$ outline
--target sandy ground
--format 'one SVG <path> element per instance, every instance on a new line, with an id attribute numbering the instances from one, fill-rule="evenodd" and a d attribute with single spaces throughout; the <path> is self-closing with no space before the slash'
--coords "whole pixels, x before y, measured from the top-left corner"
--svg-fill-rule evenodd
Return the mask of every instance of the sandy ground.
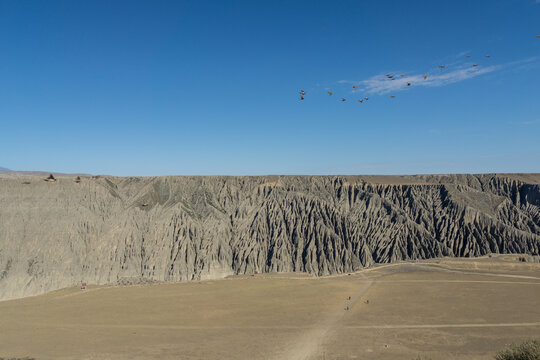
<path id="1" fill-rule="evenodd" d="M 283 274 L 234 277 L 217 281 L 114 287 L 69 288 L 30 298 L 0 302 L 0 357 L 33 357 L 37 359 L 351 359 L 414 359 L 420 356 L 435 359 L 493 359 L 493 355 L 509 343 L 530 338 L 540 338 L 540 264 L 520 263 L 515 256 L 464 260 L 448 259 L 378 267 L 349 275 L 315 278 L 300 274 Z"/>

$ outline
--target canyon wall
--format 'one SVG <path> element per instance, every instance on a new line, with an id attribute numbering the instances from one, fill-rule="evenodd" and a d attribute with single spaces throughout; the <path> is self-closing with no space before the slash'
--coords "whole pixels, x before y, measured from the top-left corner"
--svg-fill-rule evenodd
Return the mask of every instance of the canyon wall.
<path id="1" fill-rule="evenodd" d="M 470 257 L 496 253 L 525 253 L 538 256 L 540 245 L 540 174 L 485 174 L 478 175 L 348 176 L 178 177 L 128 178 L 83 176 L 79 184 L 70 176 L 58 177 L 56 182 L 43 181 L 43 177 L 1 175 L 0 180 L 0 299 L 19 298 L 86 282 L 93 284 L 108 284 L 143 281 L 177 281 L 218 278 L 233 274 L 250 274 L 256 272 L 306 272 L 317 275 L 351 272 L 374 264 L 445 256 Z"/>

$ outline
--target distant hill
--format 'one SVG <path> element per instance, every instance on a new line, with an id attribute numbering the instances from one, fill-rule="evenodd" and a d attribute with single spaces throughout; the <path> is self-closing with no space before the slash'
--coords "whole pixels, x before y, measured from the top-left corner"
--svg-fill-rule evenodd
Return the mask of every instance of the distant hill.
<path id="1" fill-rule="evenodd" d="M 128 279 L 132 282 L 189 280 L 218 278 L 233 274 L 248 274 L 270 272 L 305 272 L 315 275 L 347 273 L 375 264 L 441 257 L 472 257 L 495 253 L 513 253 L 538 255 L 540 250 L 540 174 L 483 174 L 477 175 L 360 176 L 260 176 L 238 177 L 203 176 L 153 177 L 83 177 L 80 184 L 67 177 L 58 177 L 57 183 L 44 182 L 41 178 L 4 176 L 0 178 L 0 299 L 33 295 L 84 282 L 95 284 L 116 284 Z"/>
<path id="2" fill-rule="evenodd" d="M 30 176 L 47 176 L 52 173 L 55 177 L 68 176 L 89 176 L 92 174 L 78 173 L 64 173 L 45 171 L 23 171 L 13 170 L 1 167 L 0 168 L 0 175 L 23 176 L 27 175 Z"/>

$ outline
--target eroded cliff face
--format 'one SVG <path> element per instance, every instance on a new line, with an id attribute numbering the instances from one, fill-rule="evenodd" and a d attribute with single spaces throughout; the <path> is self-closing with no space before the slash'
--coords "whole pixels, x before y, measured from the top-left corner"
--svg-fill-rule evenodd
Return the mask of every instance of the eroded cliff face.
<path id="1" fill-rule="evenodd" d="M 0 299 L 23 297 L 77 284 L 81 281 L 98 284 L 114 283 L 128 279 L 171 281 L 217 278 L 233 274 L 300 271 L 321 275 L 354 271 L 372 264 L 444 256 L 478 256 L 490 253 L 517 253 L 540 254 L 540 174 L 517 175 L 325 176 L 98 178 L 85 177 L 77 184 L 69 177 L 61 177 L 53 184 L 36 177 L 0 177 Z"/>

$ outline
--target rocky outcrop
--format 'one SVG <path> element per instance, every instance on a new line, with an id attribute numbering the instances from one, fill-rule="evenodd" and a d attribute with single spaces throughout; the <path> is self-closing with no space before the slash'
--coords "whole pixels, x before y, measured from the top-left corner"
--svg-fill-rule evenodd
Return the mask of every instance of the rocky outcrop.
<path id="1" fill-rule="evenodd" d="M 125 283 L 124 279 L 135 279 L 139 282 L 206 279 L 257 272 L 307 272 L 317 275 L 351 272 L 373 264 L 445 256 L 468 257 L 496 253 L 518 253 L 538 255 L 540 244 L 540 175 L 532 174 L 506 175 L 331 176 L 195 177 L 118 178 L 114 177 L 83 177 L 79 183 L 68 177 L 59 177 L 57 182 L 49 183 L 37 177 L 0 177 L 0 299 L 23 297 L 85 282 L 92 284 Z"/>

